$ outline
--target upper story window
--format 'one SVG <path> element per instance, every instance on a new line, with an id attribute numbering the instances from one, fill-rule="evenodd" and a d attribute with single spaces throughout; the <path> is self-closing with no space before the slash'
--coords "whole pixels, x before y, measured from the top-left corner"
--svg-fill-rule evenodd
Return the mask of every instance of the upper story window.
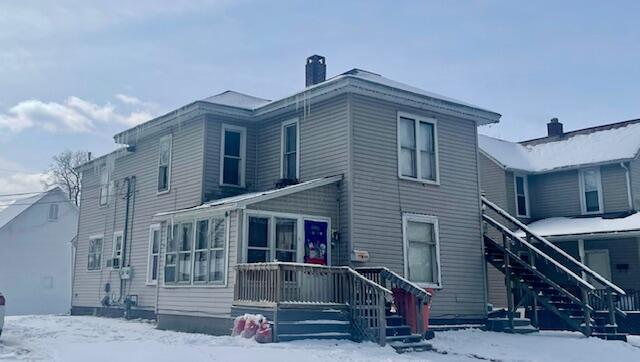
<path id="1" fill-rule="evenodd" d="M 581 199 L 581 208 L 583 214 L 599 213 L 603 213 L 602 189 L 600 169 L 598 168 L 587 169 L 581 170 L 579 176 Z"/>
<path id="2" fill-rule="evenodd" d="M 438 157 L 437 136 L 437 124 L 435 119 L 423 118 L 399 113 L 398 118 L 398 143 L 399 177 L 410 179 L 436 184 L 439 182 Z"/>
<path id="3" fill-rule="evenodd" d="M 222 124 L 221 160 L 220 185 L 245 187 L 245 173 L 246 137 L 246 128 L 242 127 Z"/>
<path id="4" fill-rule="evenodd" d="M 51 221 L 57 221 L 58 219 L 59 204 L 53 203 L 49 205 L 48 220 Z"/>
<path id="5" fill-rule="evenodd" d="M 403 231 L 405 263 L 405 276 L 412 281 L 430 287 L 441 287 L 441 281 L 438 228 L 438 219 L 432 216 L 416 214 L 403 214 Z"/>
<path id="6" fill-rule="evenodd" d="M 108 203 L 110 187 L 109 182 L 109 175 L 108 170 L 106 164 L 102 164 L 99 169 L 100 176 L 100 180 L 99 201 L 100 205 L 105 205 Z"/>
<path id="7" fill-rule="evenodd" d="M 299 179 L 299 123 L 297 118 L 283 123 L 282 125 L 281 148 L 282 152 L 281 159 L 281 178 L 290 179 Z"/>
<path id="8" fill-rule="evenodd" d="M 529 205 L 528 180 L 526 175 L 514 175 L 514 179 L 516 208 L 516 213 L 518 217 L 529 217 Z"/>
<path id="9" fill-rule="evenodd" d="M 171 166 L 172 140 L 171 135 L 166 135 L 161 137 L 159 141 L 159 150 L 158 173 L 158 189 L 157 187 L 158 192 L 167 192 L 170 188 Z"/>

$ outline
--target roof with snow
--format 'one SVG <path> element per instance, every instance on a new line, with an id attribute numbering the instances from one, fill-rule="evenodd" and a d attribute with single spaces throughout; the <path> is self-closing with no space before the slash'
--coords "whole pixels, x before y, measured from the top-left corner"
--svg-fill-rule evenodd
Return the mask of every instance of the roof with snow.
<path id="1" fill-rule="evenodd" d="M 229 90 L 218 94 L 201 100 L 203 101 L 216 104 L 230 106 L 244 109 L 251 110 L 258 108 L 271 102 L 270 100 L 264 99 L 241 93 Z"/>
<path id="2" fill-rule="evenodd" d="M 479 135 L 480 150 L 504 168 L 537 173 L 541 173 L 563 169 L 589 165 L 624 161 L 636 158 L 640 149 L 640 123 L 635 123 L 627 123 L 619 127 L 600 129 L 596 128 L 591 132 L 582 132 L 568 133 L 562 138 L 546 142 L 524 143 L 511 142 L 483 135 Z"/>
<path id="3" fill-rule="evenodd" d="M 33 205 L 35 204 L 48 194 L 54 192 L 58 192 L 62 190 L 58 187 L 57 187 L 45 192 L 32 194 L 31 196 L 28 196 L 11 200 L 9 204 L 4 208 L 0 210 L 0 229 L 1 229 Z"/>
<path id="4" fill-rule="evenodd" d="M 342 180 L 342 175 L 336 175 L 309 180 L 301 183 L 280 188 L 257 192 L 246 193 L 230 197 L 218 199 L 204 203 L 201 205 L 189 208 L 166 212 L 157 213 L 154 217 L 156 219 L 162 219 L 167 216 L 171 216 L 181 214 L 188 214 L 202 212 L 211 212 L 236 209 L 252 204 L 272 199 L 315 188 L 335 183 Z"/>
<path id="5" fill-rule="evenodd" d="M 616 234 L 640 231 L 640 213 L 637 212 L 632 214 L 616 218 L 599 216 L 595 217 L 556 217 L 544 219 L 530 223 L 526 226 L 533 232 L 544 237 L 583 236 L 603 236 L 603 234 Z M 524 232 L 518 231 L 518 236 L 524 236 Z"/>

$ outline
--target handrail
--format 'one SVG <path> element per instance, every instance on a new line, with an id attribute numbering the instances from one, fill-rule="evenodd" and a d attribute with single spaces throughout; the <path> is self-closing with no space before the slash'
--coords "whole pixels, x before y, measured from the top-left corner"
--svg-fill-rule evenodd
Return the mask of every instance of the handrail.
<path id="1" fill-rule="evenodd" d="M 357 272 L 361 270 L 364 271 L 383 271 L 394 277 L 396 279 L 410 286 L 412 290 L 411 291 L 412 294 L 417 295 L 423 299 L 431 299 L 432 294 L 422 288 L 416 284 L 403 277 L 386 267 L 360 267 L 356 269 Z"/>
<path id="2" fill-rule="evenodd" d="M 597 289 L 592 285 L 564 266 L 534 246 L 518 236 L 510 230 L 504 226 L 499 223 L 488 215 L 484 214 L 483 217 L 484 220 L 490 223 L 495 227 L 499 229 L 502 233 L 506 233 L 511 238 L 519 241 L 532 251 L 536 252 L 539 256 L 543 257 L 546 261 L 550 262 L 558 268 L 562 270 L 569 275 L 578 282 L 578 283 L 591 290 Z"/>
<path id="3" fill-rule="evenodd" d="M 385 294 L 392 296 L 394 296 L 393 295 L 392 291 L 366 278 L 359 273 L 355 270 L 349 267 L 338 267 L 340 268 L 344 268 L 348 273 L 369 285 L 374 288 L 377 289 Z"/>
<path id="4" fill-rule="evenodd" d="M 581 262 L 577 260 L 554 244 L 533 232 L 524 224 L 504 210 L 493 203 L 483 196 L 482 197 L 482 203 L 490 207 L 494 211 L 514 224 L 524 231 L 527 235 L 532 237 L 561 255 L 573 263 L 584 272 L 602 284 L 607 286 L 622 295 L 626 295 L 625 291 L 616 285 L 604 278 L 599 274 L 588 267 Z M 515 234 L 509 230 L 510 234 Z M 515 236 L 522 240 L 519 236 Z"/>

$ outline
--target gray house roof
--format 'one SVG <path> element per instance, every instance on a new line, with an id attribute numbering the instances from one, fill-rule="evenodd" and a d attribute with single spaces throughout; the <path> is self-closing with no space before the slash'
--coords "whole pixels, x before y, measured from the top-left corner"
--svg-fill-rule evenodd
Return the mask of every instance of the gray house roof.
<path id="1" fill-rule="evenodd" d="M 495 112 L 461 101 L 434 93 L 386 78 L 378 74 L 359 69 L 353 69 L 346 72 L 304 89 L 289 96 L 273 101 L 232 91 L 227 91 L 205 99 L 193 102 L 171 112 L 126 130 L 115 135 L 114 140 L 119 144 L 135 144 L 136 140 L 148 133 L 157 131 L 161 128 L 180 122 L 197 115 L 208 113 L 216 113 L 243 118 L 247 120 L 259 121 L 304 105 L 311 101 L 320 101 L 347 92 L 365 95 L 418 108 L 423 108 L 475 121 L 479 125 L 499 122 L 501 115 Z"/>
<path id="2" fill-rule="evenodd" d="M 534 173 L 542 173 L 591 165 L 626 161 L 636 158 L 640 149 L 640 123 L 628 123 L 619 127 L 607 128 L 595 128 L 590 132 L 576 132 L 559 139 L 540 142 L 529 143 L 529 141 L 521 143 L 503 140 L 479 134 L 479 147 L 482 152 L 503 168 Z"/>

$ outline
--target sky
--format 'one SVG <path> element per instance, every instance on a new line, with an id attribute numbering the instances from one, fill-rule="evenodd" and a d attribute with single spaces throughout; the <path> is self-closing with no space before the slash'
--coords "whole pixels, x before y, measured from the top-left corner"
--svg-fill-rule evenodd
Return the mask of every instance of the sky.
<path id="1" fill-rule="evenodd" d="M 481 128 L 479 132 L 514 141 L 544 136 L 549 118 L 558 117 L 568 130 L 640 117 L 640 28 L 637 24 L 640 2 L 538 1 L 250 1 L 148 1 L 49 1 L 0 1 L 0 194 L 39 191 L 52 156 L 64 150 L 87 150 L 98 156 L 116 148 L 112 138 L 115 133 L 186 104 L 230 89 L 274 100 L 304 88 L 304 60 L 313 53 L 326 56 L 329 77 L 357 67 L 445 96 L 463 100 L 503 114 L 499 124 Z"/>

